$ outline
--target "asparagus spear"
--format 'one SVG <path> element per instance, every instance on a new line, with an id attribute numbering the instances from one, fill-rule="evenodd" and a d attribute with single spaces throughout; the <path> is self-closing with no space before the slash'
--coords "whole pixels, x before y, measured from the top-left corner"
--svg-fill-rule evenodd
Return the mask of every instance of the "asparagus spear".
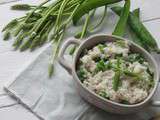
<path id="1" fill-rule="evenodd" d="M 90 14 L 88 13 L 84 24 L 82 32 L 80 34 L 80 39 L 82 39 L 86 34 L 88 25 L 90 18 Z M 73 55 L 74 51 L 76 50 L 76 46 L 73 46 L 70 51 L 69 54 L 72 55 Z M 77 37 L 78 37 L 78 36 L 77 35 Z"/>
<path id="2" fill-rule="evenodd" d="M 113 87 L 114 91 L 117 91 L 120 83 L 120 73 L 121 75 L 120 66 L 120 59 L 118 57 L 117 62 L 117 68 L 118 68 L 115 72 L 115 74 L 113 78 Z"/>
<path id="3" fill-rule="evenodd" d="M 62 33 L 59 37 L 58 35 L 58 38 L 55 39 L 58 39 L 54 41 L 56 42 L 52 42 L 56 44 L 54 50 L 53 48 L 53 53 L 50 59 L 49 68 L 48 66 L 49 73 L 49 77 L 51 77 L 54 71 L 54 62 L 57 56 L 59 50 L 60 44 L 63 38 L 64 34 L 64 32 L 63 32 Z M 64 24 L 63 31 L 66 31 L 65 30 L 69 22 L 71 21 L 75 11 L 76 11 L 80 4 L 78 4 L 75 8 L 71 15 L 69 17 Z M 58 27 L 55 31 L 56 33 L 56 30 L 59 31 L 59 29 Z M 64 7 L 63 5 L 62 7 Z M 62 8 L 61 10 L 63 10 Z M 61 12 L 60 13 L 61 15 Z"/>
<path id="4" fill-rule="evenodd" d="M 2 39 L 7 40 L 10 38 L 10 32 L 9 31 L 5 31 L 4 36 L 5 37 Z"/>

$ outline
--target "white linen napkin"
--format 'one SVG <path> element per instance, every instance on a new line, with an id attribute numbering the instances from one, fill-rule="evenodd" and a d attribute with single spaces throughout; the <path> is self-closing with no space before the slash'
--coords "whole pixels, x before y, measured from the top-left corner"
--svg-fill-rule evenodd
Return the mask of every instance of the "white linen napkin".
<path id="1" fill-rule="evenodd" d="M 55 73 L 53 78 L 51 79 L 48 78 L 48 72 L 47 74 L 49 55 L 50 48 L 49 48 L 46 50 L 41 54 L 39 56 L 29 67 L 18 76 L 17 77 L 15 81 L 14 81 L 6 88 L 10 95 L 11 95 L 16 98 L 19 102 L 23 104 L 41 118 L 45 118 L 49 120 L 53 119 L 53 118 L 57 120 L 61 118 L 61 120 L 74 119 L 82 109 L 86 109 L 87 107 L 85 102 L 78 96 L 73 84 L 71 76 L 69 76 L 67 72 L 63 69 L 56 62 L 55 67 Z M 78 108 L 77 105 L 81 105 Z"/>
<path id="2" fill-rule="evenodd" d="M 51 47 L 49 46 L 46 50 L 41 53 L 35 61 L 31 64 L 21 73 L 16 77 L 15 81 L 14 81 L 7 86 L 6 85 L 5 89 L 9 94 L 11 96 L 16 100 L 22 104 L 41 119 L 44 120 L 129 120 L 127 119 L 134 120 L 146 120 L 148 119 L 155 114 L 155 109 L 153 109 L 149 108 L 137 114 L 129 115 L 125 116 L 121 115 L 116 115 L 105 112 L 101 110 L 90 105 L 81 98 L 77 92 L 72 78 L 60 65 L 56 63 L 55 66 L 55 73 L 51 80 L 50 78 L 49 80 L 47 72 L 49 56 L 50 56 Z M 66 57 L 69 58 L 69 56 Z"/>

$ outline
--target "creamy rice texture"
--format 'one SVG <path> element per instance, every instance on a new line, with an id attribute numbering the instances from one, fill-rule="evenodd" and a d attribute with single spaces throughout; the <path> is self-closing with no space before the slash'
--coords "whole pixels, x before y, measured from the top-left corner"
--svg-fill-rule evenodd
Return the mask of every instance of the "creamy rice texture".
<path id="1" fill-rule="evenodd" d="M 154 85 L 153 77 L 153 73 L 147 61 L 138 53 L 133 53 L 130 51 L 130 47 L 128 41 L 118 40 L 115 42 L 107 42 L 103 44 L 99 44 L 95 46 L 91 49 L 89 50 L 85 50 L 85 51 L 81 56 L 78 64 L 77 73 L 80 79 L 85 86 L 90 90 L 94 92 L 102 97 L 119 103 L 128 104 L 134 104 L 138 103 L 142 101 L 148 96 Z"/>

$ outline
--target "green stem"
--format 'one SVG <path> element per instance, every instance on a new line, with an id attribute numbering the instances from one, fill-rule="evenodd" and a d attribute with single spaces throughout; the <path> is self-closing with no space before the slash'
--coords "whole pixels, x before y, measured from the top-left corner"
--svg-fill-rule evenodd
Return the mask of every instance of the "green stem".
<path id="1" fill-rule="evenodd" d="M 49 77 L 51 77 L 54 71 L 54 62 L 56 58 L 59 51 L 60 44 L 63 38 L 65 32 L 64 32 L 68 24 L 72 19 L 75 11 L 76 11 L 80 4 L 78 4 L 75 8 L 71 15 L 69 17 L 66 21 L 63 26 L 64 26 L 63 29 L 62 33 L 61 34 L 58 39 L 58 40 L 53 41 L 53 45 L 55 42 L 55 49 L 53 46 L 54 50 L 53 48 L 53 53 L 50 60 L 49 65 L 48 72 L 49 70 Z"/>
<path id="2" fill-rule="evenodd" d="M 49 34 L 52 29 L 54 25 L 53 21 L 49 26 L 46 32 L 43 33 L 41 39 L 39 43 L 39 46 L 42 46 L 48 39 Z"/>
<path id="3" fill-rule="evenodd" d="M 117 91 L 120 83 L 120 72 L 121 74 L 120 67 L 120 59 L 118 57 L 117 62 L 117 66 L 118 70 L 115 71 L 115 74 L 113 78 L 113 84 L 112 82 L 113 86 L 114 91 Z"/>
<path id="4" fill-rule="evenodd" d="M 64 33 L 63 31 L 62 33 L 57 41 L 53 42 L 55 41 L 52 42 L 55 43 L 55 49 L 53 46 L 54 50 L 53 48 L 53 54 L 50 60 L 48 69 L 49 77 L 51 77 L 53 75 L 54 71 L 54 62 L 56 58 L 59 51 L 60 44 L 62 39 L 63 39 Z"/>
<path id="5" fill-rule="evenodd" d="M 54 33 L 57 33 L 59 31 L 59 27 L 62 19 L 62 14 L 66 5 L 67 5 L 68 0 L 63 0 L 63 1 L 59 9 L 59 10 L 55 24 L 55 28 Z"/>
<path id="6" fill-rule="evenodd" d="M 80 38 L 81 39 L 86 35 L 87 29 L 89 22 L 90 18 L 90 14 L 88 13 L 83 27 L 82 31 L 80 35 Z M 73 46 L 70 51 L 69 54 L 72 55 L 73 55 L 74 51 L 75 53 L 76 47 L 77 46 Z M 79 37 L 78 35 L 79 35 L 79 33 L 76 37 Z"/>
<path id="7" fill-rule="evenodd" d="M 74 2 L 73 4 L 70 4 L 70 7 L 68 4 L 68 8 L 67 6 L 65 10 L 64 9 L 65 12 L 75 8 L 76 5 L 80 3 L 77 1 L 78 2 Z"/>
<path id="8" fill-rule="evenodd" d="M 88 15 L 87 15 L 85 23 L 83 28 L 82 33 L 80 37 L 81 40 L 85 35 L 87 31 L 87 28 L 89 23 L 90 17 L 89 12 Z"/>
<path id="9" fill-rule="evenodd" d="M 89 31 L 92 32 L 98 27 L 102 24 L 106 16 L 107 11 L 107 7 L 106 5 L 102 16 L 102 17 L 98 23 L 94 26 L 89 28 Z"/>
<path id="10" fill-rule="evenodd" d="M 44 34 L 47 28 L 50 26 L 51 22 L 52 21 L 48 21 L 46 24 L 39 33 L 38 37 L 35 37 L 32 42 L 30 48 L 32 52 L 37 46 L 38 46 L 40 41 L 41 41 L 41 37 L 43 33 Z"/>
<path id="11" fill-rule="evenodd" d="M 74 9 L 72 13 L 71 13 L 69 18 L 62 24 L 59 26 L 58 25 L 58 29 L 53 32 L 55 33 L 51 34 L 50 42 L 51 41 L 58 35 L 59 35 L 59 33 L 63 30 L 66 25 L 68 25 L 71 20 L 72 20 L 73 14 L 76 10 L 76 8 L 77 10 L 80 5 L 81 4 L 79 4 L 77 4 L 77 5 Z"/>

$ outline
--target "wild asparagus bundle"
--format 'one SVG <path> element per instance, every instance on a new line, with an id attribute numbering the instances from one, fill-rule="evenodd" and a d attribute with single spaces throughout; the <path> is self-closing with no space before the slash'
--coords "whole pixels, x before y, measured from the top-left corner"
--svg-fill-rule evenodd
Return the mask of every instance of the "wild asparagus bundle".
<path id="1" fill-rule="evenodd" d="M 54 70 L 53 68 L 54 62 L 58 54 L 60 46 L 67 29 L 71 24 L 72 20 L 74 25 L 76 25 L 80 18 L 85 17 L 85 21 L 81 32 L 76 33 L 75 37 L 81 39 L 85 37 L 87 33 L 91 32 L 97 28 L 104 20 L 107 10 L 108 5 L 122 1 L 123 0 L 46 0 L 37 6 L 25 4 L 17 4 L 11 7 L 12 10 L 28 10 L 28 12 L 23 16 L 19 18 L 14 19 L 3 28 L 2 32 L 4 32 L 4 40 L 8 40 L 12 34 L 15 38 L 14 42 L 13 47 L 22 51 L 29 49 L 32 51 L 37 48 L 41 46 L 47 42 L 52 42 L 53 46 L 52 54 L 49 61 L 49 76 L 51 76 Z M 149 42 L 154 43 L 152 49 L 154 46 L 158 49 L 154 39 L 147 31 L 142 24 L 138 18 L 139 10 L 137 10 L 133 13 L 137 18 L 131 16 L 131 13 L 129 12 L 130 6 L 130 0 L 125 0 L 124 8 L 117 8 L 115 9 L 120 16 L 120 18 L 113 32 L 114 35 L 123 36 L 125 29 L 127 21 L 133 30 L 142 40 L 137 43 L 144 47 L 144 43 L 150 45 L 146 42 L 142 42 L 146 40 Z M 103 6 L 105 7 L 102 17 L 96 25 L 88 24 L 91 22 L 91 18 L 95 15 L 96 8 Z M 73 54 L 76 48 L 75 46 L 71 49 L 70 54 Z"/>
<path id="2" fill-rule="evenodd" d="M 122 0 L 107 0 L 104 2 L 97 0 L 93 1 L 83 0 L 53 0 L 47 0 L 37 6 L 25 4 L 18 4 L 11 7 L 11 9 L 16 10 L 29 10 L 26 14 L 25 16 L 18 18 L 15 19 L 6 25 L 2 31 L 4 32 L 4 40 L 8 40 L 12 34 L 15 38 L 13 45 L 14 49 L 19 49 L 20 51 L 24 51 L 28 49 L 32 51 L 37 48 L 41 46 L 47 42 L 52 42 L 54 45 L 51 57 L 49 63 L 49 76 L 51 76 L 53 72 L 53 65 L 59 51 L 59 48 L 62 41 L 67 28 L 70 24 L 71 23 L 73 18 L 74 18 L 74 22 L 77 22 L 81 16 L 85 15 L 83 14 L 88 14 L 86 18 L 82 32 L 79 33 L 80 38 L 84 37 L 86 33 L 89 20 L 90 16 L 91 18 L 91 13 L 89 13 L 89 11 L 98 7 L 103 6 L 121 1 Z"/>

